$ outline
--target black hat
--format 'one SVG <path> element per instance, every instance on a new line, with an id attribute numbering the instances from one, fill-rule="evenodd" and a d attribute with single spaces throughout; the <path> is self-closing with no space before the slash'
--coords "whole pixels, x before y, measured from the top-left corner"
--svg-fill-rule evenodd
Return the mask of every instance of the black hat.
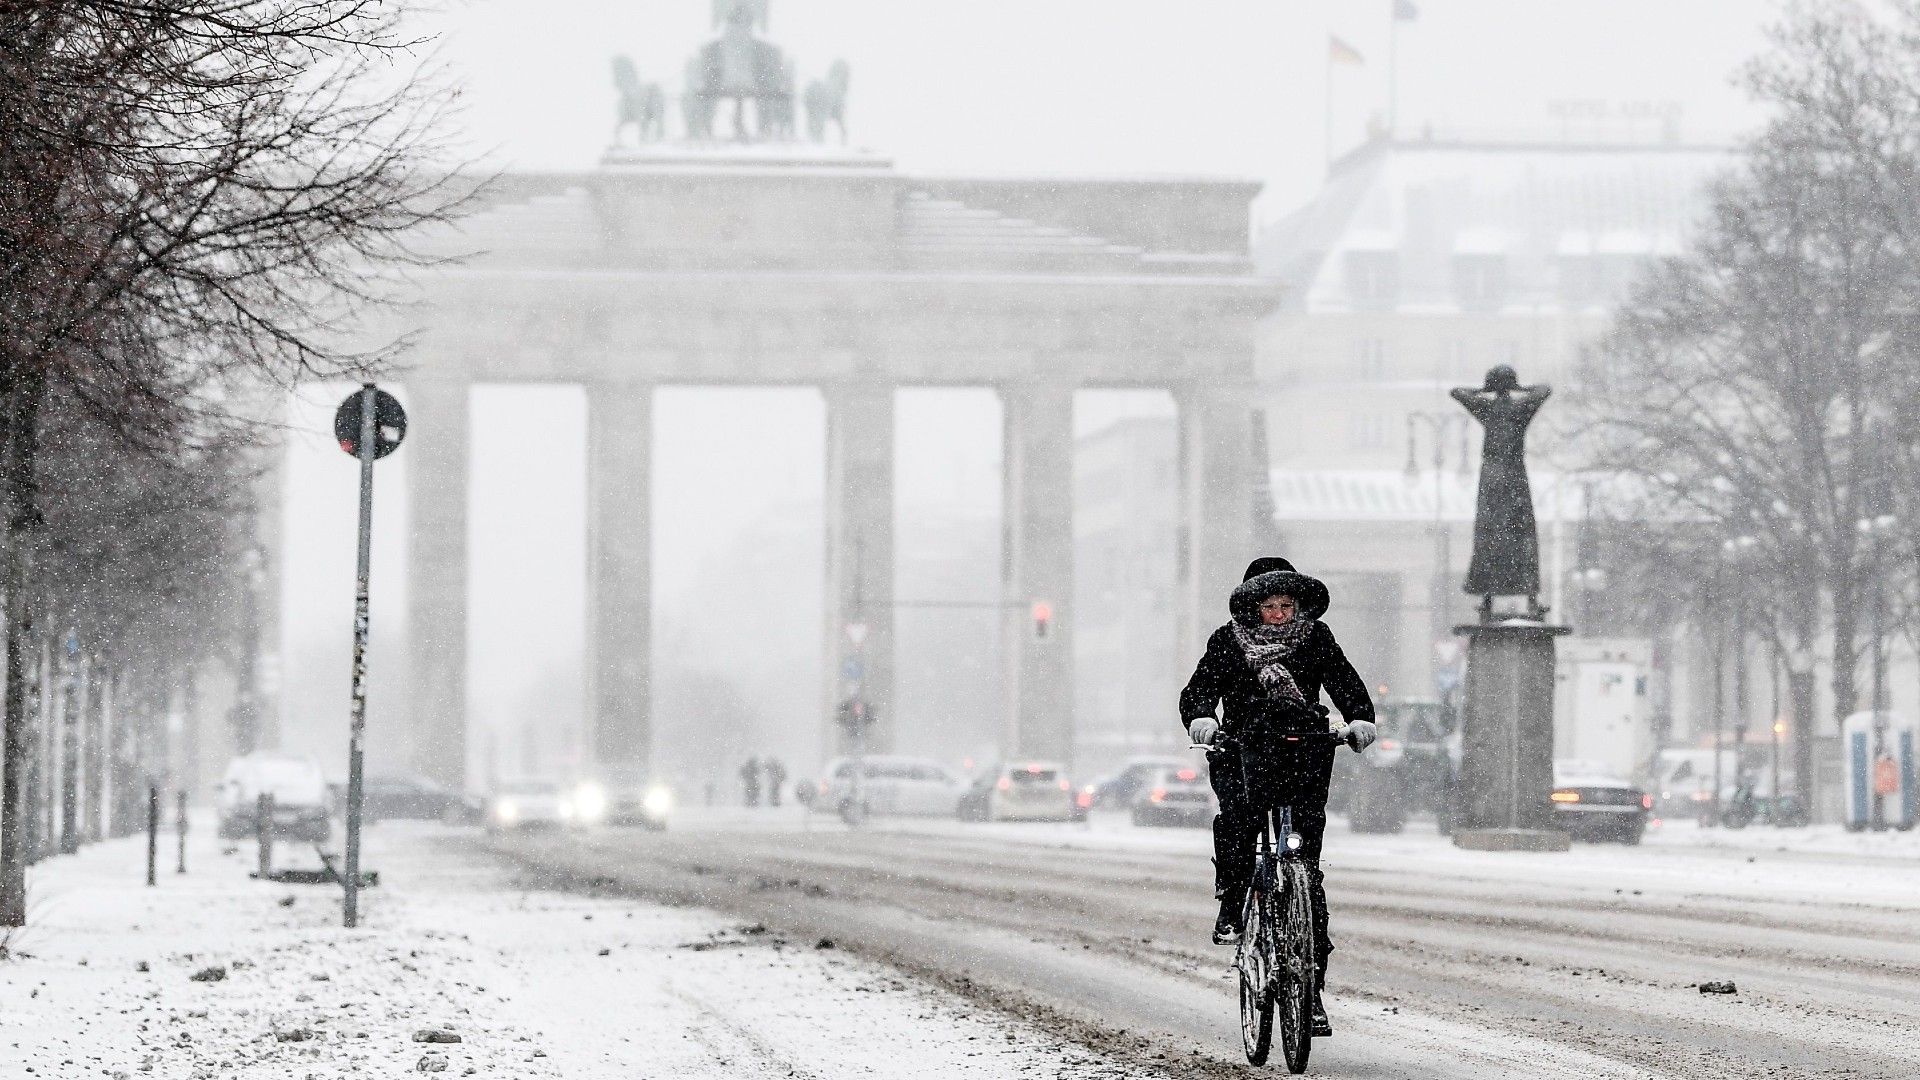
<path id="1" fill-rule="evenodd" d="M 1243 576 L 1243 581 L 1251 579 L 1262 574 L 1277 571 L 1285 571 L 1292 572 L 1296 567 L 1283 557 L 1262 557 L 1254 560 L 1249 564 Z"/>
<path id="2" fill-rule="evenodd" d="M 1230 614 L 1235 621 L 1250 626 L 1259 622 L 1258 607 L 1268 597 L 1280 595 L 1291 596 L 1296 602 L 1303 617 L 1314 619 L 1322 617 L 1330 606 L 1330 595 L 1326 586 L 1316 578 L 1290 570 L 1266 572 L 1248 579 L 1235 589 L 1229 600 Z"/>

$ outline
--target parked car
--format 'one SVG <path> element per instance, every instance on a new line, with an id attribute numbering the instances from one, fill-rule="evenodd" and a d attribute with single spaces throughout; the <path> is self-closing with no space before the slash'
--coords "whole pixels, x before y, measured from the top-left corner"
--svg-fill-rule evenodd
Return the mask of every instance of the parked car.
<path id="1" fill-rule="evenodd" d="M 610 767 L 601 770 L 596 778 L 577 785 L 572 794 L 576 823 L 586 825 L 640 826 L 657 831 L 665 829 L 673 806 L 673 792 L 664 784 L 652 782 L 644 770 Z"/>
<path id="2" fill-rule="evenodd" d="M 1554 826 L 1567 832 L 1577 839 L 1592 841 L 1614 841 L 1630 844 L 1640 844 L 1654 803 L 1653 797 L 1625 779 L 1609 775 L 1605 767 L 1597 763 L 1576 761 L 1556 761 L 1554 765 L 1554 787 L 1551 793 Z"/>
<path id="3" fill-rule="evenodd" d="M 828 762 L 807 803 L 812 809 L 856 818 L 871 814 L 927 816 L 953 816 L 967 787 L 962 780 L 943 765 L 930 759 L 895 755 L 869 755 L 861 758 L 857 785 L 855 758 L 841 758 Z"/>
<path id="4" fill-rule="evenodd" d="M 488 817 L 488 827 L 494 831 L 542 828 L 557 828 L 573 824 L 574 810 L 569 787 L 557 779 L 537 778 L 522 778 L 502 783 L 491 802 Z"/>
<path id="5" fill-rule="evenodd" d="M 1139 756 L 1128 758 L 1118 771 L 1083 788 L 1083 793 L 1089 794 L 1088 808 L 1096 810 L 1124 810 L 1132 807 L 1137 796 L 1148 788 L 1153 779 L 1166 769 L 1199 768 L 1205 776 L 1204 755 L 1195 750 L 1189 759 L 1172 756 Z"/>
<path id="6" fill-rule="evenodd" d="M 1071 821 L 1084 819 L 1084 813 L 1076 807 L 1075 794 L 1061 764 L 1048 762 L 1020 762 L 1000 766 L 979 776 L 960 802 L 957 813 L 962 820 L 984 821 L 1024 820 Z"/>
<path id="7" fill-rule="evenodd" d="M 363 818 L 369 824 L 385 820 L 429 820 L 460 824 L 475 824 L 483 818 L 485 806 L 482 800 L 443 787 L 417 773 L 371 774 L 363 779 Z"/>
<path id="8" fill-rule="evenodd" d="M 218 786 L 216 796 L 220 835 L 224 839 L 242 839 L 256 835 L 258 801 L 263 793 L 272 799 L 268 829 L 274 838 L 320 843 L 330 838 L 331 795 L 321 767 L 310 758 L 258 753 L 233 758 Z"/>
<path id="9" fill-rule="evenodd" d="M 1202 771 L 1190 764 L 1182 767 L 1160 769 L 1150 778 L 1149 783 L 1138 791 L 1130 807 L 1132 823 L 1137 826 L 1167 825 L 1196 826 L 1210 826 L 1218 807 L 1210 783 Z"/>

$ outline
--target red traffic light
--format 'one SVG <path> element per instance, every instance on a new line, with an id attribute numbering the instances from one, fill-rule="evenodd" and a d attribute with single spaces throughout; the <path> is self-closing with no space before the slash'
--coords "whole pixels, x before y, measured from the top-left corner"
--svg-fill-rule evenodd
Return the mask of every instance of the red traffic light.
<path id="1" fill-rule="evenodd" d="M 1043 600 L 1034 600 L 1031 607 L 1035 640 L 1043 640 L 1047 638 L 1053 613 L 1050 604 Z"/>

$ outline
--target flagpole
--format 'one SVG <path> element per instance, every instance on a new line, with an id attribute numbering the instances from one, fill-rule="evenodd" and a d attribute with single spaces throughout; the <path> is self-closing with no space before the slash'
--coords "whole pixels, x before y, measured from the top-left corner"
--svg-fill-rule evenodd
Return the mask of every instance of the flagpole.
<path id="1" fill-rule="evenodd" d="M 1326 168 L 1330 174 L 1334 156 L 1333 77 L 1334 64 L 1330 48 L 1325 60 L 1324 131 L 1324 147 Z"/>
<path id="2" fill-rule="evenodd" d="M 1389 98 L 1387 114 L 1387 137 L 1390 143 L 1397 135 L 1397 29 L 1400 22 L 1399 0 L 1386 0 L 1389 10 L 1389 56 L 1388 65 L 1389 87 Z"/>

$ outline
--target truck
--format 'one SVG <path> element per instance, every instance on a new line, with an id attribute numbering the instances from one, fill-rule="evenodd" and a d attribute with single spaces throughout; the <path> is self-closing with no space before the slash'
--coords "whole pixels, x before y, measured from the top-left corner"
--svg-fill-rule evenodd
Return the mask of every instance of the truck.
<path id="1" fill-rule="evenodd" d="M 1459 750 L 1455 709 L 1439 700 L 1384 696 L 1376 703 L 1377 742 L 1364 755 L 1337 754 L 1330 808 L 1345 811 L 1350 829 L 1362 833 L 1400 833 L 1413 813 L 1432 812 L 1441 833 L 1448 831 L 1453 781 Z"/>
<path id="2" fill-rule="evenodd" d="M 1640 781 L 1649 780 L 1658 746 L 1654 728 L 1649 687 L 1653 650 L 1650 638 L 1563 638 L 1556 649 L 1554 759 L 1603 763 L 1611 775 Z"/>

